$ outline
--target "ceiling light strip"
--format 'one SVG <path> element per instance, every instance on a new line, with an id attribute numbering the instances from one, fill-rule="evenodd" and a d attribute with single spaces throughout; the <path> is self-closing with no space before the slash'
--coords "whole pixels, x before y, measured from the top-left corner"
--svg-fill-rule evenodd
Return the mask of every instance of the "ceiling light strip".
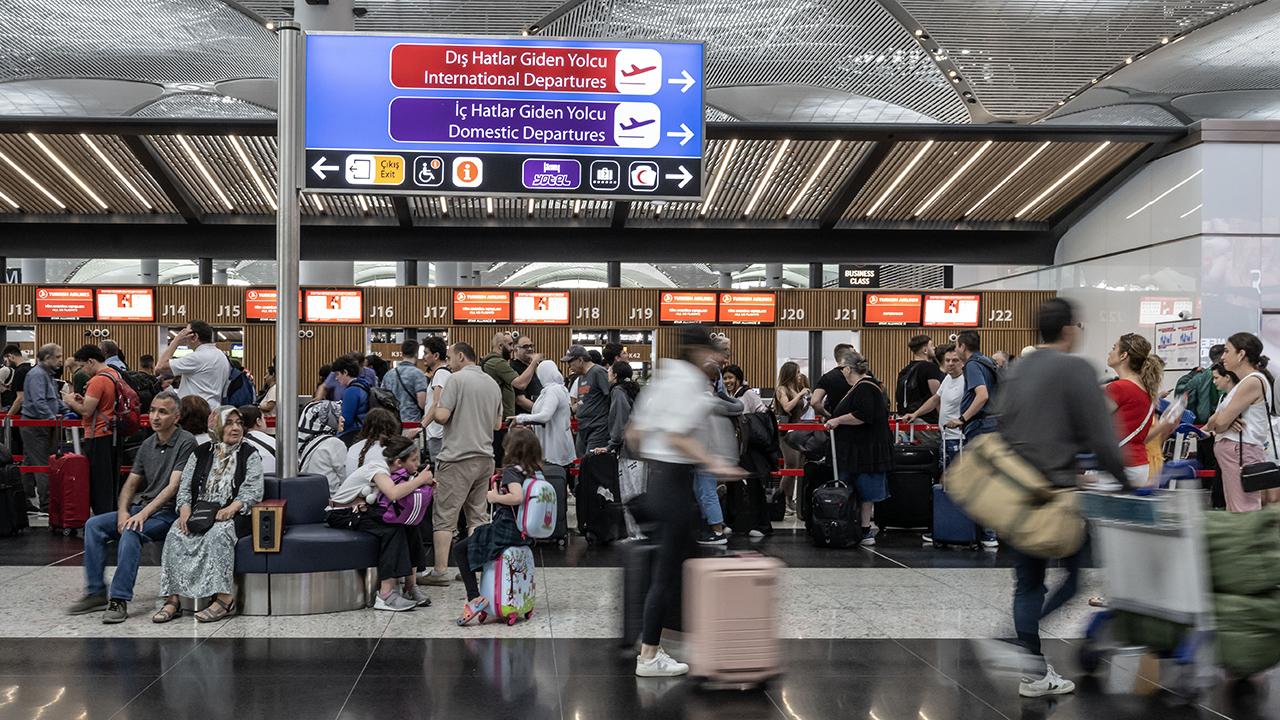
<path id="1" fill-rule="evenodd" d="M 260 192 L 271 208 L 274 213 L 278 208 L 275 198 L 269 190 L 263 178 L 251 162 L 242 140 L 238 136 L 232 135 L 230 140 L 244 168 L 254 182 Z"/>
<path id="2" fill-rule="evenodd" d="M 817 167 L 808 179 L 785 212 L 785 217 L 789 217 L 794 213 L 802 199 L 805 197 L 816 181 L 821 176 L 837 150 L 842 144 L 842 140 L 836 140 L 828 150 Z"/>
<path id="3" fill-rule="evenodd" d="M 581 200 L 579 199 L 574 201 L 573 208 L 573 216 L 575 217 L 579 216 L 581 208 Z"/>
<path id="4" fill-rule="evenodd" d="M 77 174 L 36 135 L 32 133 L 27 133 L 27 137 L 68 177 L 102 209 L 107 210 L 108 206 Z"/>
<path id="5" fill-rule="evenodd" d="M 7 195 L 0 191 L 0 200 L 4 201 L 8 204 L 15 210 L 20 209 L 20 205 Z"/>
<path id="6" fill-rule="evenodd" d="M 721 162 L 717 173 L 699 211 L 699 217 L 704 216 L 710 207 L 713 200 L 725 175 L 728 171 L 738 144 L 739 140 L 735 138 L 730 140 L 725 156 Z"/>
<path id="7" fill-rule="evenodd" d="M 781 160 L 785 155 L 791 142 L 791 139 L 784 139 L 768 165 L 765 172 L 751 196 L 747 205 L 743 212 L 744 217 L 749 216 L 752 212 L 760 197 L 763 191 L 770 181 L 773 174 Z"/>
<path id="8" fill-rule="evenodd" d="M 1105 141 L 1079 162 L 1014 215 L 1015 219 L 1019 218 L 1030 210 L 1038 205 L 1054 191 L 1077 173 L 1112 144 L 1110 140 Z"/>
<path id="9" fill-rule="evenodd" d="M 486 209 L 487 213 L 490 217 L 494 216 L 495 212 L 493 198 L 491 197 L 486 197 L 485 201 L 486 203 Z"/>
<path id="10" fill-rule="evenodd" d="M 1180 214 L 1180 219 L 1186 218 L 1186 217 L 1199 210 L 1203 207 L 1203 202 L 1202 204 L 1197 205 L 1181 215 Z"/>
<path id="11" fill-rule="evenodd" d="M 1177 189 L 1189 182 L 1203 173 L 1203 168 L 1197 170 L 1189 176 L 1146 203 L 1130 214 L 1126 216 L 1126 220 L 1131 219 L 1156 203 Z"/>
<path id="12" fill-rule="evenodd" d="M 305 196 L 309 198 L 315 206 L 319 212 L 324 213 L 325 209 L 320 200 L 319 196 L 315 194 L 305 194 Z"/>
<path id="13" fill-rule="evenodd" d="M 920 149 L 903 169 L 895 178 L 868 210 L 864 215 L 869 218 L 877 210 L 899 185 L 910 173 L 927 152 L 931 149 L 935 142 L 934 140 L 929 140 Z"/>
<path id="14" fill-rule="evenodd" d="M 187 155 L 205 180 L 215 191 L 228 210 L 234 210 L 234 206 L 227 195 L 219 184 L 215 180 L 208 168 L 183 135 L 177 135 L 176 137 Z"/>
<path id="15" fill-rule="evenodd" d="M 940 186 L 934 191 L 914 213 L 914 217 L 919 217 L 943 194 L 994 144 L 994 140 L 988 140 L 975 152 Z"/>
<path id="16" fill-rule="evenodd" d="M 446 198 L 443 196 L 439 196 L 439 202 L 440 210 L 442 214 L 447 216 L 449 214 L 449 210 Z"/>
<path id="17" fill-rule="evenodd" d="M 527 212 L 529 217 L 533 217 L 535 210 L 535 201 L 533 198 L 529 198 L 527 206 Z"/>
<path id="18" fill-rule="evenodd" d="M 972 214 L 988 200 L 1023 170 L 1037 157 L 1042 153 L 1051 145 L 1051 141 L 1045 141 L 1042 145 L 1035 150 L 1032 154 L 1025 159 L 1008 175 L 990 190 L 963 215 L 967 217 Z"/>
<path id="19" fill-rule="evenodd" d="M 66 209 L 66 205 L 11 159 L 4 152 L 0 151 L 0 160 L 2 160 L 40 192 L 61 209 Z"/>
<path id="20" fill-rule="evenodd" d="M 153 205 L 110 159 L 90 136 L 82 133 L 80 137 L 97 157 L 135 198 L 149 210 L 154 210 Z"/>
<path id="21" fill-rule="evenodd" d="M 365 199 L 362 195 L 356 195 L 355 197 L 360 208 L 363 213 L 368 213 L 369 209 L 368 204 Z"/>

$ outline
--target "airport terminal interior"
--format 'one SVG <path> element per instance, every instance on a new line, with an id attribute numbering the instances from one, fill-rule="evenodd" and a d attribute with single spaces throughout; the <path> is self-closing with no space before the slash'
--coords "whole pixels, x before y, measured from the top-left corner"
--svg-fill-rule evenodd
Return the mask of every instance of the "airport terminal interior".
<path id="1" fill-rule="evenodd" d="M 611 720 L 623 718 L 932 720 L 1280 718 L 1280 405 L 1266 355 L 1280 358 L 1280 0 L 0 0 L 0 720 L 277 717 Z"/>

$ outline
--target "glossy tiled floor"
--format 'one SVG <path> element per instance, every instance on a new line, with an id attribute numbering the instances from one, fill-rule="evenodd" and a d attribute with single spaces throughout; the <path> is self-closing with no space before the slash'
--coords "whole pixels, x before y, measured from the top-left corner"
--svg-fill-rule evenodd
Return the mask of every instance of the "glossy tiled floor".
<path id="1" fill-rule="evenodd" d="M 297 718 L 553 718 L 564 720 L 631 718 L 850 718 L 928 720 L 947 718 L 1089 718 L 1280 717 L 1280 704 L 1265 695 L 1253 703 L 1232 702 L 1224 687 L 1200 705 L 1172 706 L 1167 699 L 1109 695 L 1085 681 L 1076 695 L 1051 701 L 1022 701 L 1014 678 L 987 675 L 974 641 L 1010 635 L 1011 572 L 1004 552 L 937 551 L 920 545 L 916 534 L 887 534 L 875 550 L 817 551 L 792 529 L 782 527 L 761 543 L 735 538 L 731 548 L 755 547 L 787 561 L 780 587 L 786 674 L 761 692 L 708 692 L 685 680 L 635 679 L 632 652 L 617 646 L 621 548 L 589 548 L 577 541 L 567 550 L 539 549 L 537 612 L 532 621 L 518 625 L 459 629 L 450 622 L 464 598 L 461 587 L 431 588 L 434 606 L 398 616 L 373 610 L 297 618 L 237 618 L 210 626 L 183 619 L 159 627 L 149 622 L 158 573 L 156 552 L 148 552 L 128 623 L 104 627 L 97 616 L 66 617 L 61 610 L 81 592 L 80 542 L 35 532 L 23 538 L 0 540 L 0 718 L 254 718 L 287 713 Z M 1098 571 L 1089 570 L 1081 597 L 1045 626 L 1047 654 L 1065 675 L 1078 676 L 1071 639 L 1079 635 L 1089 611 L 1083 598 L 1100 591 Z M 678 657 L 682 649 L 677 637 L 667 644 Z"/>

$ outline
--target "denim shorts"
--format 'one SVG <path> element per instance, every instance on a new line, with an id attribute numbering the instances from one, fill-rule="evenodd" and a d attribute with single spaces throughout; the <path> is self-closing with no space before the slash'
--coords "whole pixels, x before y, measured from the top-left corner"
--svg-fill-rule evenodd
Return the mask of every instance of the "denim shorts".
<path id="1" fill-rule="evenodd" d="M 846 474 L 842 473 L 843 479 L 851 484 L 857 493 L 859 502 L 882 502 L 890 497 L 887 488 L 887 473 L 872 473 Z"/>

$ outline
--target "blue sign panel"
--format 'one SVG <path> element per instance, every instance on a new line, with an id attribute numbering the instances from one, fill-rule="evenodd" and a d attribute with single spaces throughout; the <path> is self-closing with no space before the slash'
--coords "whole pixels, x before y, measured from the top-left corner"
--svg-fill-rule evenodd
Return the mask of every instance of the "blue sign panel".
<path id="1" fill-rule="evenodd" d="M 506 39 L 313 33 L 306 36 L 305 133 L 307 190 L 359 190 L 363 192 L 549 195 L 622 199 L 697 199 L 702 194 L 703 110 L 703 45 L 687 43 L 561 40 L 537 38 Z"/>

